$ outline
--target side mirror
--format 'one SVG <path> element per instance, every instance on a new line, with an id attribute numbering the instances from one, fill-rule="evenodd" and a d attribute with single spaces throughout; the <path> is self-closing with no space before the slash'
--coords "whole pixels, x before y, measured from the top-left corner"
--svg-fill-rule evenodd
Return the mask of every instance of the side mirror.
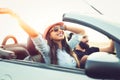
<path id="1" fill-rule="evenodd" d="M 103 52 L 96 52 L 90 55 L 89 56 L 86 62 L 85 68 L 85 72 L 87 76 L 98 79 L 120 79 L 120 62 L 119 58 L 115 57 L 117 56 L 109 53 Z"/>

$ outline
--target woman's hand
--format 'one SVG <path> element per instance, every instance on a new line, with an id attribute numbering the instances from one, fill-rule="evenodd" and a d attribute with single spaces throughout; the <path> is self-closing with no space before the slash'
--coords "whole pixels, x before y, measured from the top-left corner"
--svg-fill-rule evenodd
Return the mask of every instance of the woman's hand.
<path id="1" fill-rule="evenodd" d="M 12 16 L 16 16 L 16 15 L 11 9 L 7 8 L 0 8 L 0 14 L 10 14 Z"/>
<path id="2" fill-rule="evenodd" d="M 7 14 L 11 13 L 11 10 L 7 8 L 0 8 L 0 14 Z"/>

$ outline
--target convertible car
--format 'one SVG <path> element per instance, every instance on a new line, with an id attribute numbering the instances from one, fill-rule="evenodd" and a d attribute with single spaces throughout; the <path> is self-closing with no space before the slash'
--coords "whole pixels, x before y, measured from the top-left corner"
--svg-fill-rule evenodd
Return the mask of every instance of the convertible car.
<path id="1" fill-rule="evenodd" d="M 94 30 L 106 36 L 114 41 L 115 45 L 114 44 L 115 50 L 116 51 L 112 54 L 110 54 L 106 52 L 96 52 L 101 54 L 92 53 L 94 54 L 89 55 L 85 65 L 85 69 L 73 68 L 61 67 L 57 65 L 49 65 L 45 64 L 43 59 L 42 58 L 42 57 L 35 48 L 32 42 L 28 37 L 28 41 L 26 46 L 26 44 L 18 44 L 16 38 L 10 35 L 9 35 L 4 39 L 2 45 L 1 44 L 0 59 L 0 80 L 43 80 L 119 80 L 120 78 L 120 32 L 119 34 L 120 28 L 120 24 L 112 22 L 102 18 L 103 15 L 99 17 L 92 16 L 79 14 L 71 13 L 65 13 L 63 16 L 63 21 L 66 22 L 75 24 L 89 28 Z M 6 43 L 9 38 L 12 38 L 15 42 L 15 44 L 13 44 L 7 45 Z M 25 58 L 30 55 L 33 56 L 28 61 L 23 59 Z M 15 55 L 11 55 L 12 52 L 15 52 Z"/>

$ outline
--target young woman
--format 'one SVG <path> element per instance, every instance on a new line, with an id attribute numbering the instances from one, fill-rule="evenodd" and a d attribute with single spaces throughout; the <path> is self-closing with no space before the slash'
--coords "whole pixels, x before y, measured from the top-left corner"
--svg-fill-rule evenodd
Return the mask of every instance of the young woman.
<path id="1" fill-rule="evenodd" d="M 51 25 L 46 28 L 43 35 L 39 33 L 32 28 L 28 25 L 22 20 L 21 21 L 20 17 L 11 10 L 6 8 L 0 8 L 0 14 L 9 14 L 18 20 L 19 23 L 23 30 L 31 37 L 33 42 L 36 47 L 42 54 L 44 59 L 47 64 L 57 64 L 64 67 L 69 67 L 71 68 L 80 67 L 80 63 L 78 59 L 76 54 L 73 51 L 73 50 L 78 43 L 79 45 L 80 38 L 82 38 L 82 36 L 85 32 L 84 30 L 78 27 L 67 26 L 62 22 L 58 22 Z M 76 33 L 72 39 L 68 42 L 66 40 L 64 32 L 66 30 Z"/>

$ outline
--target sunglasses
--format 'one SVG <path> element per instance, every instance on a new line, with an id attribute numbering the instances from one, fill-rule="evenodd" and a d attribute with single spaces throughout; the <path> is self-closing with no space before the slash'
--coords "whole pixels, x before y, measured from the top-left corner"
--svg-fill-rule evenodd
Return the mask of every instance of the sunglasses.
<path id="1" fill-rule="evenodd" d="M 58 32 L 60 28 L 60 30 L 65 30 L 65 27 L 63 26 L 58 26 L 60 27 L 55 27 L 48 32 L 50 32 L 55 31 L 53 32 Z"/>

